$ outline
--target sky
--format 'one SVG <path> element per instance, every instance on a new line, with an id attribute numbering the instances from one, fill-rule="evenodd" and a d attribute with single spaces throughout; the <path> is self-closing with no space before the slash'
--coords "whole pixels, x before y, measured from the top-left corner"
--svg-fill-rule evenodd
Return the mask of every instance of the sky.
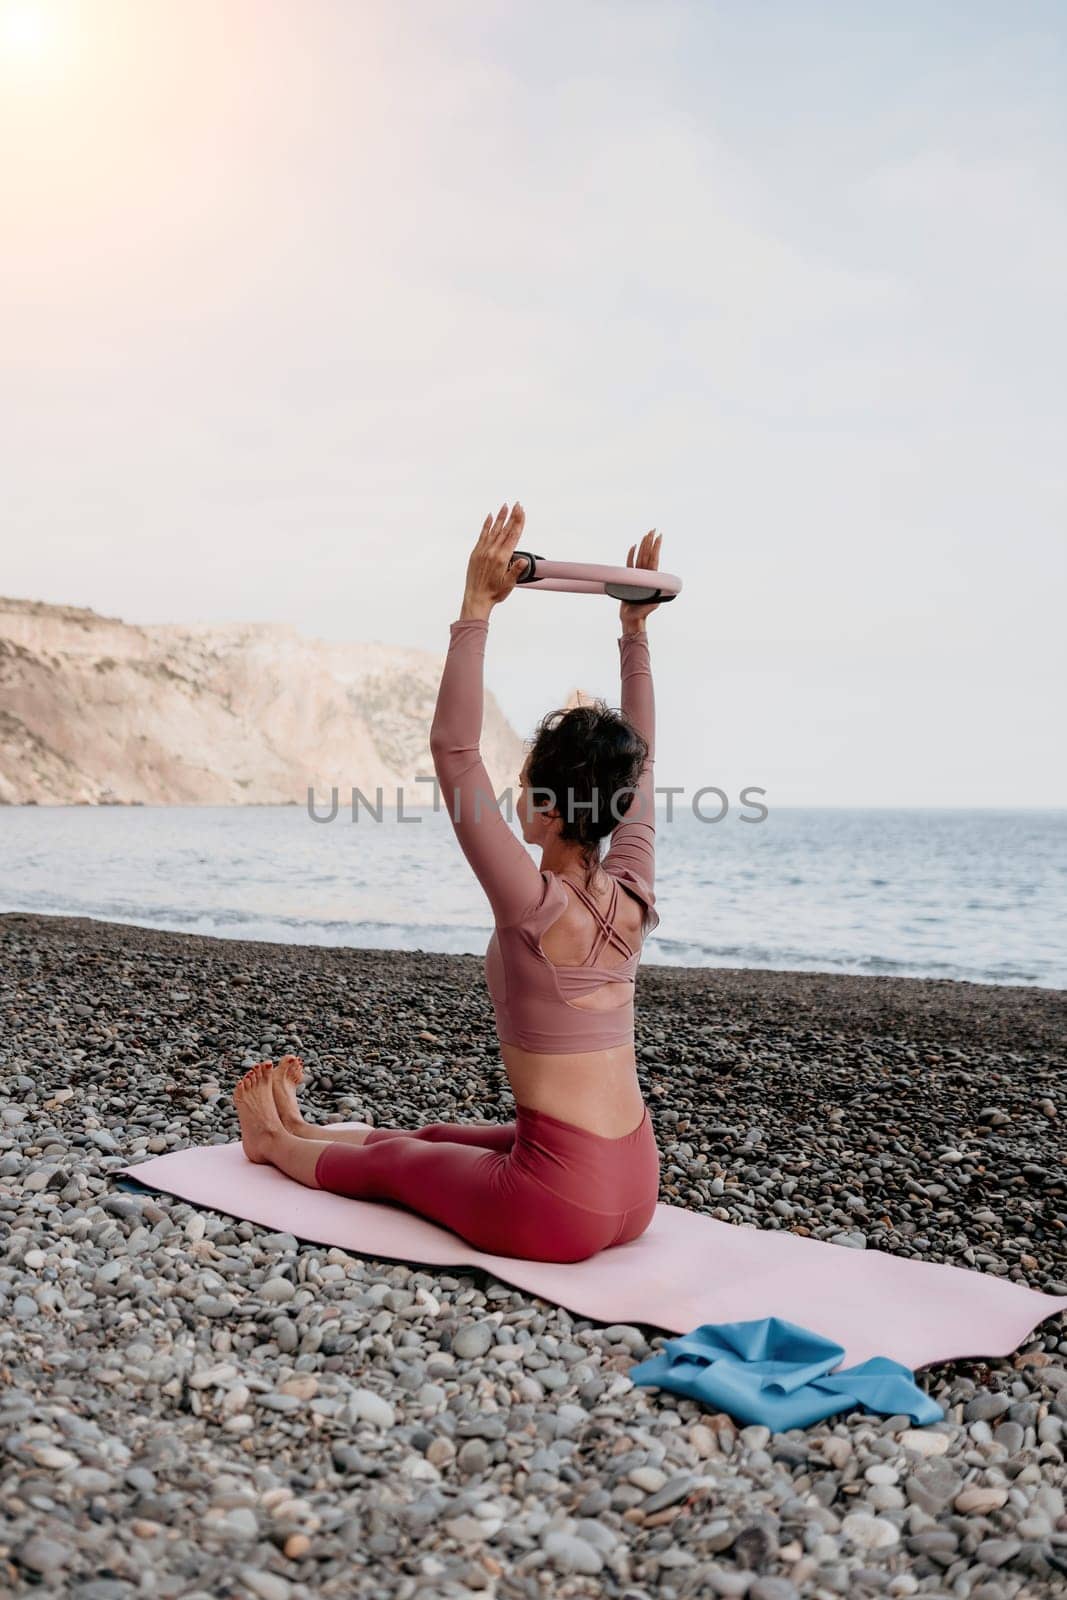
<path id="1" fill-rule="evenodd" d="M 484 515 L 519 497 L 528 513 L 524 546 L 549 557 L 624 564 L 628 547 L 654 526 L 683 593 L 649 617 L 657 701 L 657 783 L 683 789 L 762 787 L 769 805 L 1065 806 L 1064 678 L 1067 191 L 1067 9 L 1057 4 L 618 0 L 505 0 L 0 0 L 0 594 L 87 606 L 132 622 L 276 620 L 323 639 L 375 640 L 443 652 Z M 522 736 L 576 685 L 618 704 L 617 606 L 607 598 L 517 591 L 492 615 L 486 683 Z"/>

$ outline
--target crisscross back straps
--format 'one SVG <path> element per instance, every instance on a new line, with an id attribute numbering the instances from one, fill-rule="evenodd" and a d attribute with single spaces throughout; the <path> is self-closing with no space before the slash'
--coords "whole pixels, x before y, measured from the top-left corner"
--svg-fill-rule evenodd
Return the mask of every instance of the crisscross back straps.
<path id="1" fill-rule="evenodd" d="M 613 921 L 618 902 L 619 882 L 613 875 L 611 899 L 607 913 L 602 913 L 589 894 L 570 879 L 565 880 L 593 913 L 599 925 L 592 949 L 582 965 L 589 965 L 593 963 L 606 942 L 612 940 L 631 958 L 634 952 L 626 940 L 614 926 Z"/>

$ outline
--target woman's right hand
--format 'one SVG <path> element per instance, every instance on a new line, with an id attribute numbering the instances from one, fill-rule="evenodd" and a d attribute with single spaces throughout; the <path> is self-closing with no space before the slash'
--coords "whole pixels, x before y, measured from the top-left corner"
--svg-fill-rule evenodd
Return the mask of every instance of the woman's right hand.
<path id="1" fill-rule="evenodd" d="M 626 566 L 649 570 L 658 570 L 661 536 L 653 529 L 646 534 L 638 547 L 632 545 L 628 552 Z M 620 621 L 623 631 L 643 631 L 645 618 L 658 607 L 661 601 L 634 602 L 622 601 L 620 605 Z"/>

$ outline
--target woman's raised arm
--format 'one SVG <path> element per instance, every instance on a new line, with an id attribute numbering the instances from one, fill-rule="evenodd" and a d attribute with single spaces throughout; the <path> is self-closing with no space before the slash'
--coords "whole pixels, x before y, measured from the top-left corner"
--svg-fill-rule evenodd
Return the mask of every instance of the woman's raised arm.
<path id="1" fill-rule="evenodd" d="M 527 851 L 496 804 L 493 789 L 480 753 L 484 700 L 484 653 L 489 620 L 472 617 L 451 622 L 450 641 L 431 729 L 430 747 L 443 801 L 451 819 L 458 842 L 487 895 L 498 925 L 513 925 L 541 898 L 544 880 Z"/>
<path id="2" fill-rule="evenodd" d="M 542 898 L 544 882 L 541 873 L 497 806 L 480 750 L 484 705 L 484 656 L 490 611 L 514 589 L 516 574 L 508 565 L 524 524 L 523 510 L 517 502 L 509 518 L 506 503 L 495 519 L 488 517 L 470 558 L 461 617 L 450 624 L 450 640 L 430 734 L 430 748 L 443 799 L 459 843 L 487 895 L 498 926 L 513 925 Z"/>
<path id="3" fill-rule="evenodd" d="M 660 918 L 655 908 L 655 813 L 654 796 L 655 706 L 648 637 L 644 621 L 660 602 L 640 603 L 623 602 L 619 609 L 622 632 L 619 637 L 621 682 L 621 709 L 646 742 L 649 750 L 628 810 L 610 835 L 610 845 L 601 865 L 613 875 L 632 882 L 649 906 L 646 933 L 657 926 Z M 626 565 L 658 570 L 661 537 L 652 530 L 643 539 L 635 557 L 635 546 L 630 546 Z"/>
<path id="4" fill-rule="evenodd" d="M 628 810 L 611 834 L 609 848 L 602 862 L 604 869 L 613 875 L 632 878 L 652 912 L 651 927 L 658 925 L 659 918 L 654 909 L 655 857 L 654 757 L 655 753 L 655 712 L 648 635 L 642 630 L 625 632 L 619 636 L 621 683 L 621 709 L 647 742 L 648 753 Z"/>

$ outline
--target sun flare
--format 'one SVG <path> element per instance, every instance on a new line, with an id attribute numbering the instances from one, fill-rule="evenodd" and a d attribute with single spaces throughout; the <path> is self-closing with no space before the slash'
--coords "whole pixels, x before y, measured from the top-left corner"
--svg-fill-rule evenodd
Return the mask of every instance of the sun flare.
<path id="1" fill-rule="evenodd" d="M 44 59 L 48 53 L 55 32 L 55 17 L 40 0 L 0 0 L 0 51 L 8 61 L 34 64 Z"/>

